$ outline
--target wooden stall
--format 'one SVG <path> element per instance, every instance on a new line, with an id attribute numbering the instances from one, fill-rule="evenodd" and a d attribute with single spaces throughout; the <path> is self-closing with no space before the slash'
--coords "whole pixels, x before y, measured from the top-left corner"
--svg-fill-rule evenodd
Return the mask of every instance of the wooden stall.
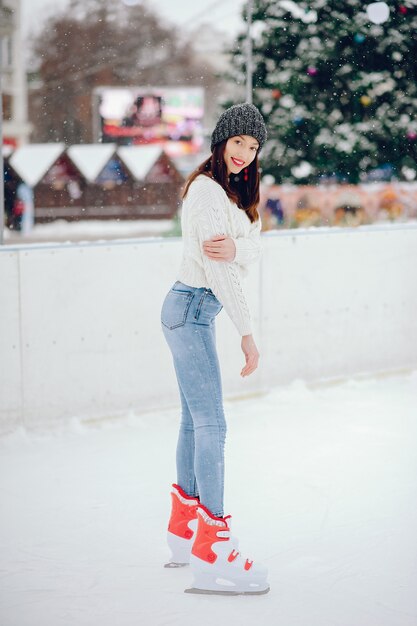
<path id="1" fill-rule="evenodd" d="M 173 218 L 178 208 L 181 188 L 184 181 L 182 176 L 171 159 L 160 146 L 127 146 L 117 148 L 115 144 L 84 144 L 68 148 L 68 155 L 86 179 L 87 183 L 83 199 L 82 219 L 135 219 L 139 218 L 154 219 Z"/>
<path id="2" fill-rule="evenodd" d="M 417 182 L 384 182 L 354 185 L 344 184 L 298 186 L 294 185 L 264 186 L 261 195 L 261 206 L 263 229 L 308 227 L 313 226 L 346 226 L 351 227 L 383 221 L 404 221 L 417 218 Z M 274 213 L 274 202 L 280 206 L 282 218 L 278 220 Z"/>
<path id="3" fill-rule="evenodd" d="M 24 181 L 22 179 L 10 163 L 10 157 L 13 151 L 10 146 L 3 146 L 3 164 L 4 186 L 4 200 L 5 222 L 6 226 L 13 229 L 15 226 L 15 217 L 14 210 L 16 207 L 16 198 L 18 186 Z"/>
<path id="4" fill-rule="evenodd" d="M 86 181 L 82 174 L 65 152 L 65 143 L 52 143 L 50 144 L 30 144 L 17 149 L 10 158 L 11 165 L 21 178 L 33 191 L 35 210 L 35 222 L 51 221 L 58 218 L 75 219 L 83 205 Z"/>
<path id="5" fill-rule="evenodd" d="M 150 146 L 132 146 L 119 148 L 118 153 L 121 159 L 131 174 L 131 178 L 129 182 L 129 190 L 128 205 L 130 216 L 145 217 L 149 219 L 170 219 L 176 214 L 180 201 L 180 193 L 184 180 L 180 173 L 169 156 L 158 146 L 152 145 Z"/>
<path id="6" fill-rule="evenodd" d="M 121 163 L 116 153 L 117 144 L 81 144 L 68 147 L 68 155 L 83 174 L 87 182 L 83 202 L 81 218 L 86 219 L 111 219 L 123 217 L 127 194 L 124 185 L 128 178 L 128 175 Z"/>
<path id="7" fill-rule="evenodd" d="M 50 221 L 61 218 L 69 221 L 84 219 L 130 219 L 143 218 L 152 219 L 171 218 L 176 214 L 180 199 L 180 190 L 184 181 L 181 174 L 171 159 L 159 145 L 118 147 L 114 144 L 83 144 L 67 147 L 62 143 L 50 144 L 32 144 L 16 149 L 10 158 L 10 164 L 19 177 L 33 190 L 36 222 Z"/>

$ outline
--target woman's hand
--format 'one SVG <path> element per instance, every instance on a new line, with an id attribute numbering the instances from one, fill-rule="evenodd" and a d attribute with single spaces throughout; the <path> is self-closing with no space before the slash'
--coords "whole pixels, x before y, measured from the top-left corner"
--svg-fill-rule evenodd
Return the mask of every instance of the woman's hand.
<path id="1" fill-rule="evenodd" d="M 209 240 L 203 242 L 203 251 L 210 259 L 219 261 L 230 262 L 234 260 L 236 253 L 236 247 L 233 239 L 224 235 L 220 235 L 213 237 Z"/>
<path id="2" fill-rule="evenodd" d="M 242 336 L 241 345 L 242 350 L 245 356 L 246 364 L 240 373 L 242 377 L 248 376 L 256 370 L 258 366 L 259 356 L 260 356 L 255 343 L 252 335 L 246 335 Z"/>

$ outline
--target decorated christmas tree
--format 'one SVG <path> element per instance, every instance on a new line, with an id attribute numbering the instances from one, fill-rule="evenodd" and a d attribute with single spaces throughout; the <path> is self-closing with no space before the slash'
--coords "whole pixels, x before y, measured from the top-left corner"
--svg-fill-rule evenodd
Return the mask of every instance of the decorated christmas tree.
<path id="1" fill-rule="evenodd" d="M 374 3 L 351 0 L 254 0 L 252 29 L 254 74 L 254 103 L 259 106 L 267 120 L 270 140 L 263 151 L 263 173 L 273 174 L 277 182 L 318 182 L 329 179 L 350 181 L 395 179 L 414 180 L 417 170 L 417 1 L 409 0 Z M 242 82 L 245 73 L 244 38 L 243 34 L 234 52 L 234 66 Z"/>

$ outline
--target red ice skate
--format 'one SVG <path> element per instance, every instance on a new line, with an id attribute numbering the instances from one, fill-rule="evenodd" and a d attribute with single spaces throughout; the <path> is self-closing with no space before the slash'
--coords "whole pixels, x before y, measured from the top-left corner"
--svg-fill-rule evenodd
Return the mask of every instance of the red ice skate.
<path id="1" fill-rule="evenodd" d="M 167 539 L 168 545 L 172 553 L 171 561 L 164 566 L 170 568 L 182 567 L 189 564 L 192 545 L 195 537 L 195 533 L 197 526 L 197 507 L 199 504 L 199 499 L 188 496 L 178 485 L 173 484 L 171 493 L 172 501 L 172 505 L 171 514 L 168 527 Z"/>
<path id="2" fill-rule="evenodd" d="M 220 518 L 213 516 L 204 506 L 200 505 L 197 510 L 198 520 L 197 534 L 193 544 L 190 563 L 194 578 L 193 588 L 184 590 L 188 593 L 231 595 L 254 595 L 265 594 L 270 590 L 267 581 L 267 570 L 264 566 L 242 557 L 238 549 L 238 540 L 231 535 L 229 520 L 230 516 Z"/>

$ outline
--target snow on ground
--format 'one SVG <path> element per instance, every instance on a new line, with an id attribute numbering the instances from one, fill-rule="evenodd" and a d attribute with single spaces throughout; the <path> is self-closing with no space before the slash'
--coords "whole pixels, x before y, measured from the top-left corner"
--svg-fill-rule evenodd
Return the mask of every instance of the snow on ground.
<path id="1" fill-rule="evenodd" d="M 171 235 L 180 235 L 179 226 L 175 219 L 159 219 L 151 220 L 147 219 L 127 220 L 97 220 L 89 219 L 70 222 L 62 219 L 57 219 L 52 222 L 35 224 L 30 232 L 15 231 L 5 228 L 3 232 L 4 244 L 9 245 L 39 243 L 94 241 L 143 237 L 157 237 Z M 348 230 L 343 226 L 310 226 L 287 230 L 283 229 L 265 231 L 264 235 L 274 235 L 279 234 L 283 235 L 294 234 L 321 234 L 325 231 L 330 232 L 338 232 Z M 387 221 L 380 221 L 358 227 L 362 230 L 385 230 L 402 229 L 406 225 L 417 226 L 417 220 L 409 219 L 403 221 L 399 220 L 395 222 Z"/>
<path id="2" fill-rule="evenodd" d="M 147 219 L 135 220 L 84 220 L 69 222 L 61 219 L 48 223 L 36 224 L 28 234 L 4 228 L 4 240 L 7 245 L 43 242 L 54 242 L 104 239 L 121 238 L 131 238 L 145 236 L 162 236 L 171 231 L 175 221 L 168 219 L 151 220 Z"/>
<path id="3" fill-rule="evenodd" d="M 168 558 L 165 535 L 170 503 L 169 486 L 175 480 L 174 455 L 179 411 L 175 409 L 86 424 L 75 420 L 67 427 L 32 434 L 22 430 L 0 439 L 0 559 L 1 565 L 0 626 L 164 626 L 224 624 L 302 626 L 415 626 L 417 622 L 417 514 L 416 494 L 417 478 L 417 371 L 391 377 L 351 380 L 335 385 L 308 386 L 299 381 L 263 396 L 225 403 L 229 426 L 227 443 L 226 510 L 234 515 L 232 523 L 244 556 L 259 558 L 269 566 L 271 593 L 257 597 L 196 596 L 182 593 L 192 580 L 188 569 L 171 570 L 161 567 Z"/>

